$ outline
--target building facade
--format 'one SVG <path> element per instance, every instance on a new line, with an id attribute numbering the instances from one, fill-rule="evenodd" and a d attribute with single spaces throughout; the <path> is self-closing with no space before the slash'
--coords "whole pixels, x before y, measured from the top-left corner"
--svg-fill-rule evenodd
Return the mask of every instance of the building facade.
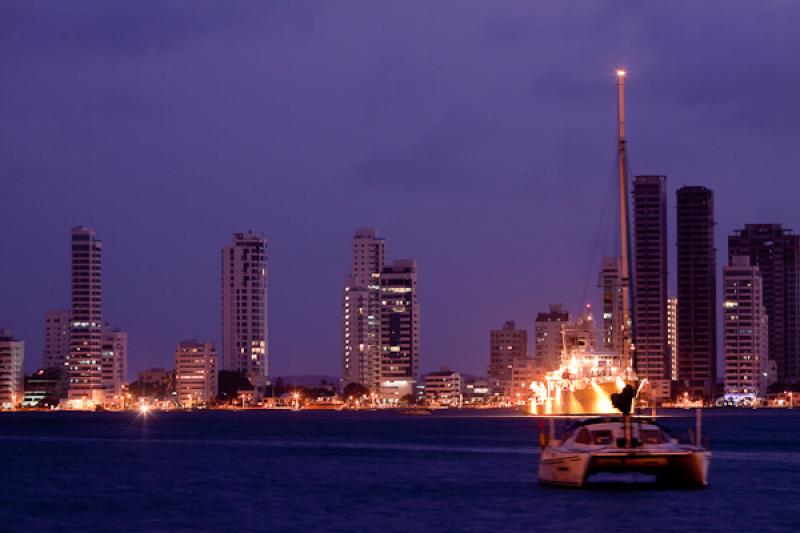
<path id="1" fill-rule="evenodd" d="M 425 376 L 425 400 L 428 405 L 447 406 L 460 406 L 463 400 L 463 381 L 461 375 L 446 368 L 442 368 L 439 372 L 434 372 L 430 373 Z"/>
<path id="2" fill-rule="evenodd" d="M 561 304 L 551 304 L 548 312 L 537 314 L 535 322 L 535 363 L 538 375 L 556 370 L 561 366 L 564 345 L 564 327 L 572 320 L 569 312 L 563 310 Z"/>
<path id="3" fill-rule="evenodd" d="M 24 373 L 23 369 L 24 359 L 24 341 L 14 338 L 9 330 L 0 329 L 0 409 L 12 409 L 22 402 L 24 391 Z"/>
<path id="4" fill-rule="evenodd" d="M 246 375 L 253 385 L 258 388 L 266 385 L 268 370 L 267 295 L 267 241 L 261 233 L 234 233 L 233 244 L 223 247 L 221 256 L 222 262 L 222 341 L 223 347 L 222 368 L 229 371 L 240 372 Z"/>
<path id="5" fill-rule="evenodd" d="M 127 333 L 104 322 L 101 337 L 101 352 L 102 386 L 107 397 L 121 394 L 123 386 L 126 382 L 128 351 L 128 340 Z"/>
<path id="6" fill-rule="evenodd" d="M 351 383 L 359 383 L 374 393 L 380 389 L 381 375 L 381 300 L 380 277 L 385 259 L 385 240 L 377 236 L 374 228 L 362 228 L 356 231 L 352 241 L 351 272 L 345 281 L 342 306 L 343 316 L 343 330 L 342 339 L 343 347 L 341 388 Z"/>
<path id="7" fill-rule="evenodd" d="M 713 400 L 717 381 L 717 312 L 716 289 L 716 251 L 714 239 L 714 192 L 705 187 L 687 186 L 677 190 L 677 255 L 678 339 L 678 375 L 684 390 L 693 399 Z"/>
<path id="8" fill-rule="evenodd" d="M 213 343 L 194 340 L 181 341 L 176 349 L 175 384 L 177 396 L 181 405 L 189 407 L 200 404 L 205 404 L 214 399 L 217 390 L 216 353 Z"/>
<path id="9" fill-rule="evenodd" d="M 635 176 L 633 187 L 633 274 L 634 366 L 639 379 L 646 378 L 651 381 L 669 379 L 669 360 L 667 342 L 667 233 L 665 176 Z"/>
<path id="10" fill-rule="evenodd" d="M 729 265 L 723 268 L 724 299 L 723 303 L 724 321 L 724 387 L 726 395 L 747 395 L 765 398 L 767 393 L 768 377 L 768 320 L 763 301 L 762 279 L 758 267 L 750 265 L 750 258 L 746 256 L 733 256 Z"/>
<path id="11" fill-rule="evenodd" d="M 45 315 L 45 343 L 42 360 L 42 368 L 56 368 L 64 370 L 67 364 L 70 348 L 70 329 L 72 313 L 70 309 L 48 310 Z"/>
<path id="12" fill-rule="evenodd" d="M 516 328 L 514 321 L 506 321 L 500 329 L 490 331 L 490 364 L 488 370 L 488 375 L 493 391 L 505 397 L 513 398 L 518 393 L 528 393 L 530 384 L 533 362 L 528 356 L 528 334 L 526 330 Z"/>
<path id="13" fill-rule="evenodd" d="M 748 256 L 752 266 L 757 266 L 762 277 L 764 306 L 768 317 L 768 348 L 769 358 L 775 361 L 777 367 L 778 381 L 784 383 L 796 383 L 800 381 L 800 349 L 798 345 L 800 332 L 800 236 L 792 234 L 791 230 L 785 229 L 779 224 L 747 224 L 743 230 L 738 230 L 728 238 L 728 257 L 729 263 L 734 256 Z"/>
<path id="14" fill-rule="evenodd" d="M 624 340 L 622 327 L 623 295 L 620 272 L 620 257 L 603 257 L 602 262 L 602 267 L 599 277 L 598 285 L 601 290 L 602 310 L 602 347 L 605 351 L 622 353 Z"/>
<path id="15" fill-rule="evenodd" d="M 670 380 L 678 380 L 678 323 L 677 319 L 678 307 L 678 297 L 669 297 L 667 301 L 667 337 L 670 360 Z"/>
<path id="16" fill-rule="evenodd" d="M 380 276 L 380 329 L 381 351 L 381 399 L 393 401 L 411 392 L 406 392 L 409 387 L 413 390 L 414 385 L 419 381 L 420 357 L 420 310 L 417 293 L 417 274 L 416 263 L 411 260 L 396 260 L 383 267 Z"/>
<path id="17" fill-rule="evenodd" d="M 70 344 L 68 363 L 68 399 L 73 400 L 100 403 L 104 401 L 101 359 L 102 325 L 102 244 L 90 227 L 73 227 L 71 233 L 71 302 Z"/>

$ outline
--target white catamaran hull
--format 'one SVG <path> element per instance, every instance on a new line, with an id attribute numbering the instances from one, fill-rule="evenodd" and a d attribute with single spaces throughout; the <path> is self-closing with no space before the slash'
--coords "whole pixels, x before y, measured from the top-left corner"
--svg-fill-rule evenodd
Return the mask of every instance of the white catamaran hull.
<path id="1" fill-rule="evenodd" d="M 708 468 L 710 461 L 710 451 L 689 449 L 677 451 L 669 451 L 649 452 L 641 450 L 620 450 L 596 452 L 569 450 L 560 450 L 556 447 L 547 447 L 542 452 L 539 469 L 539 479 L 541 483 L 566 486 L 582 487 L 592 475 L 600 473 L 620 473 L 635 472 L 654 475 L 661 482 L 678 485 L 702 487 L 708 485 Z"/>

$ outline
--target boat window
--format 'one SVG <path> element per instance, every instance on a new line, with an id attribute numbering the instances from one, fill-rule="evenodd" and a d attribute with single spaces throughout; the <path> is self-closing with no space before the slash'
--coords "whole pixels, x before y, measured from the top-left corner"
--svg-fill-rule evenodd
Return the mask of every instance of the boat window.
<path id="1" fill-rule="evenodd" d="M 585 428 L 581 428 L 578 432 L 575 438 L 575 442 L 581 444 L 591 444 L 591 441 L 589 431 Z"/>
<path id="2" fill-rule="evenodd" d="M 591 433 L 594 445 L 607 445 L 611 444 L 612 440 L 612 432 L 609 430 L 593 430 Z"/>
<path id="3" fill-rule="evenodd" d="M 657 428 L 655 429 L 649 429 L 643 428 L 641 431 L 641 436 L 643 443 L 648 444 L 659 444 L 667 442 L 667 440 L 662 430 Z"/>

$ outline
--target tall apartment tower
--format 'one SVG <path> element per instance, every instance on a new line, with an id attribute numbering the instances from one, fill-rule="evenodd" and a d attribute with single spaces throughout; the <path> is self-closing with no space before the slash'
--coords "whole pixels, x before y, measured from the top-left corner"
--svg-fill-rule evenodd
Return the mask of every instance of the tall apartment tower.
<path id="1" fill-rule="evenodd" d="M 665 176 L 635 176 L 632 193 L 633 201 L 634 258 L 633 265 L 633 305 L 635 336 L 634 365 L 638 377 L 652 380 L 664 380 L 669 378 L 669 357 L 667 343 L 667 237 Z"/>
<path id="2" fill-rule="evenodd" d="M 411 260 L 395 260 L 382 268 L 379 279 L 380 290 L 381 398 L 390 399 L 412 392 L 414 383 L 419 382 L 420 358 L 420 309 L 417 292 L 417 274 L 416 263 Z"/>
<path id="3" fill-rule="evenodd" d="M 603 257 L 598 286 L 601 288 L 602 310 L 602 349 L 622 354 L 624 338 L 623 340 L 622 316 L 623 302 L 622 287 L 620 273 L 620 257 Z"/>
<path id="4" fill-rule="evenodd" d="M 181 341 L 176 349 L 175 376 L 176 392 L 180 403 L 185 406 L 190 406 L 207 403 L 213 399 L 216 394 L 216 352 L 213 343 L 194 340 Z"/>
<path id="5" fill-rule="evenodd" d="M 570 323 L 571 316 L 569 312 L 563 310 L 561 304 L 551 304 L 548 312 L 537 314 L 535 321 L 535 363 L 539 373 L 554 371 L 560 367 L 564 348 L 564 327 Z"/>
<path id="6" fill-rule="evenodd" d="M 223 247 L 221 256 L 222 262 L 222 339 L 223 349 L 222 366 L 224 370 L 244 373 L 255 387 L 264 387 L 268 372 L 267 301 L 267 241 L 261 233 L 234 233 L 232 244 Z"/>
<path id="7" fill-rule="evenodd" d="M 343 331 L 342 388 L 351 383 L 359 383 L 375 393 L 379 390 L 381 378 L 381 350 L 380 325 L 381 317 L 380 274 L 385 261 L 385 239 L 377 237 L 375 228 L 363 228 L 356 231 L 352 243 L 352 258 L 350 275 L 345 280 L 343 295 Z"/>
<path id="8" fill-rule="evenodd" d="M 127 333 L 104 322 L 102 329 L 101 338 L 101 352 L 102 386 L 106 395 L 117 395 L 122 393 L 122 386 L 126 381 L 127 366 L 128 342 Z"/>
<path id="9" fill-rule="evenodd" d="M 700 186 L 687 186 L 677 190 L 677 263 L 678 331 L 678 375 L 692 398 L 710 400 L 714 398 L 717 379 L 717 352 L 716 251 L 714 239 L 714 203 L 713 190 Z"/>
<path id="10" fill-rule="evenodd" d="M 766 311 L 763 304 L 763 288 L 758 266 L 750 266 L 750 258 L 746 256 L 732 256 L 729 266 L 723 267 L 724 302 L 723 300 L 724 320 L 723 348 L 724 352 L 724 388 L 726 394 L 749 395 L 765 397 L 767 392 L 768 354 L 767 350 L 768 322 Z"/>
<path id="11" fill-rule="evenodd" d="M 677 318 L 678 308 L 678 297 L 669 297 L 667 301 L 667 337 L 670 359 L 670 380 L 678 380 L 678 322 Z"/>
<path id="12" fill-rule="evenodd" d="M 506 321 L 500 329 L 490 331 L 490 364 L 488 370 L 488 375 L 492 388 L 504 396 L 511 397 L 523 387 L 531 384 L 515 378 L 523 376 L 525 371 L 530 368 L 532 363 L 528 357 L 528 335 L 526 330 L 515 328 L 515 321 Z"/>
<path id="13" fill-rule="evenodd" d="M 101 264 L 102 254 L 102 242 L 97 239 L 94 231 L 86 227 L 73 227 L 71 233 L 71 245 L 72 263 L 70 344 L 68 366 L 68 399 L 73 400 L 84 400 L 103 403 L 101 357 L 102 325 L 102 292 L 101 288 L 102 276 Z"/>
<path id="14" fill-rule="evenodd" d="M 747 224 L 743 230 L 738 230 L 728 238 L 728 257 L 729 263 L 734 256 L 749 256 L 751 266 L 757 266 L 762 277 L 764 306 L 768 317 L 768 346 L 769 358 L 775 361 L 777 367 L 778 381 L 784 383 L 795 383 L 800 381 L 800 350 L 798 344 L 800 333 L 800 264 L 800 236 L 792 234 L 791 230 L 785 229 L 779 224 Z"/>
<path id="15" fill-rule="evenodd" d="M 70 309 L 58 309 L 45 312 L 45 345 L 42 360 L 42 368 L 48 369 L 55 368 L 60 370 L 64 370 L 69 356 L 70 344 L 70 327 L 72 314 Z"/>
<path id="16" fill-rule="evenodd" d="M 0 409 L 11 409 L 21 402 L 23 397 L 23 385 L 24 342 L 14 338 L 9 330 L 0 329 Z"/>

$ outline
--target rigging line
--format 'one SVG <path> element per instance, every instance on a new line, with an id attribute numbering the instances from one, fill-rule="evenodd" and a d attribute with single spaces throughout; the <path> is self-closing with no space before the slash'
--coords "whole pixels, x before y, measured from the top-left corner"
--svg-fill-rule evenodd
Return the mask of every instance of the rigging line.
<path id="1" fill-rule="evenodd" d="M 600 255 L 600 249 L 602 245 L 606 241 L 612 216 L 611 206 L 614 196 L 614 188 L 615 182 L 612 180 L 607 183 L 600 215 L 600 224 L 597 225 L 591 252 L 587 263 L 587 267 L 583 287 L 581 294 L 581 306 L 586 301 L 588 294 L 588 288 L 593 272 L 596 274 L 599 270 L 597 263 Z"/>

